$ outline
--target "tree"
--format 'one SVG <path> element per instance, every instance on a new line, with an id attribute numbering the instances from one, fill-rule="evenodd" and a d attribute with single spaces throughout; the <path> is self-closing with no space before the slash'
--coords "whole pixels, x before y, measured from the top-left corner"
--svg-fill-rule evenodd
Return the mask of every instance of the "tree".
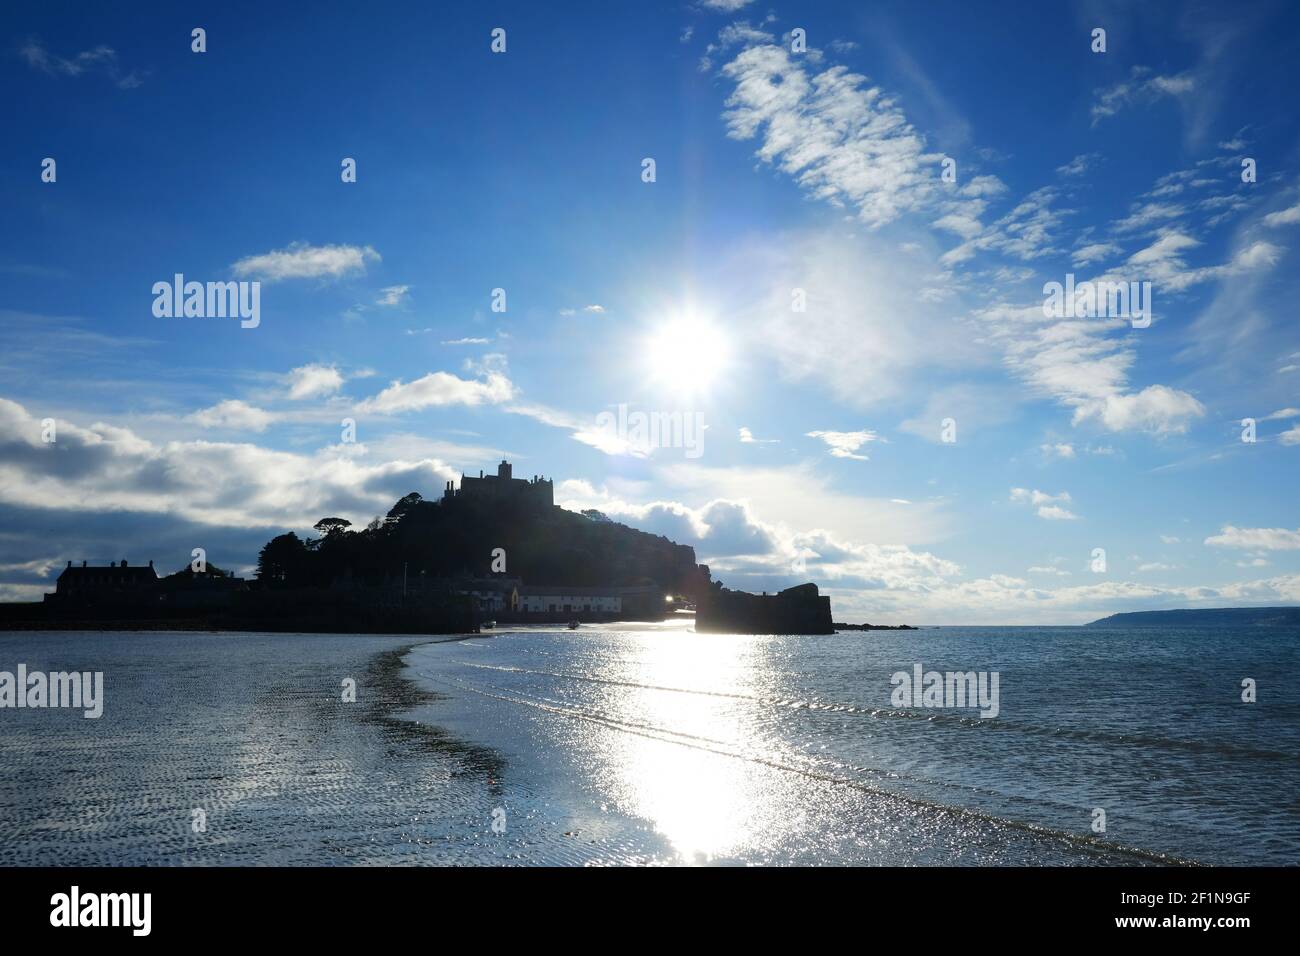
<path id="1" fill-rule="evenodd" d="M 409 513 L 423 502 L 422 496 L 417 492 L 411 492 L 400 499 L 387 514 L 386 524 L 397 524 Z"/>
<path id="2" fill-rule="evenodd" d="M 321 519 L 314 525 L 314 529 L 324 536 L 328 536 L 342 531 L 351 526 L 351 521 L 337 517 L 327 517 Z"/>
<path id="3" fill-rule="evenodd" d="M 272 584 L 291 586 L 300 585 L 305 575 L 308 552 L 304 542 L 291 532 L 273 538 L 259 553 L 257 569 L 257 576 L 259 580 Z"/>

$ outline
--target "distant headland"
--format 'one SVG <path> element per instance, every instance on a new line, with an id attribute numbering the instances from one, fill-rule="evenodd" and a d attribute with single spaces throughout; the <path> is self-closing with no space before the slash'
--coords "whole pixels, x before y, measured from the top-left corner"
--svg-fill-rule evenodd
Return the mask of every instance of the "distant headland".
<path id="1" fill-rule="evenodd" d="M 1178 609 L 1119 613 L 1087 623 L 1086 627 L 1190 627 L 1213 626 L 1256 626 L 1263 627 L 1286 626 L 1300 626 L 1300 606 L 1282 606 L 1278 607 L 1252 607 L 1197 609 Z"/>

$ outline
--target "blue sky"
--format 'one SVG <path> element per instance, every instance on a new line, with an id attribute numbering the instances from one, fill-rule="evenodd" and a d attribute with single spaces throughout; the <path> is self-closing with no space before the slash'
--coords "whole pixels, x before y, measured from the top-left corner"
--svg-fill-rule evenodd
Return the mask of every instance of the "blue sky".
<path id="1" fill-rule="evenodd" d="M 6 135 L 0 149 L 0 516 L 0 598 L 34 599 L 69 558 L 182 566 L 195 546 L 220 566 L 247 569 L 268 537 L 336 513 L 363 524 L 409 490 L 437 496 L 446 480 L 510 457 L 518 474 L 554 476 L 558 499 L 688 543 L 727 585 L 762 591 L 812 578 L 832 594 L 837 620 L 933 623 L 1076 623 L 1122 609 L 1300 602 L 1300 338 L 1295 317 L 1300 157 L 1294 106 L 1297 16 L 1286 4 L 793 4 L 699 0 L 680 4 L 390 4 L 374 11 L 327 3 L 310 16 L 247 3 L 183 12 L 163 3 L 123 11 L 59 3 L 9 14 L 0 59 Z M 1066 279 L 1151 282 L 1154 321 L 1045 317 L 1043 285 Z M 179 273 L 191 281 L 260 281 L 261 321 L 154 316 L 152 286 Z M 603 428 L 599 415 L 619 409 L 703 422 L 702 442 L 687 449 Z M 191 52 L 192 28 L 207 30 L 207 52 Z M 1242 442 L 1242 418 L 1256 419 L 1256 442 Z M 357 182 L 341 181 L 343 159 L 356 160 Z M 492 29 L 505 29 L 505 53 L 490 50 Z M 342 441 L 342 419 L 356 420 L 356 442 Z M 56 159 L 56 181 L 41 181 L 44 158 Z M 1106 52 L 1092 52 L 1094 28 L 1106 30 Z"/>

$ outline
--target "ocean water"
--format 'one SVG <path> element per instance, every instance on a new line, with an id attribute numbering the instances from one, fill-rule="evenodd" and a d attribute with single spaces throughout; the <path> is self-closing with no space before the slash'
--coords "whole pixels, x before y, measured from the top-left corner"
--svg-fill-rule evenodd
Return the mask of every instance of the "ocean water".
<path id="1" fill-rule="evenodd" d="M 800 637 L 702 636 L 672 625 L 503 632 L 455 640 L 394 636 L 120 633 L 0 633 L 0 670 L 103 670 L 104 715 L 89 721 L 78 711 L 0 709 L 0 864 L 957 864 L 1300 864 L 1300 631 L 1100 630 L 1073 628 L 955 628 Z M 891 707 L 891 674 L 922 669 L 998 672 L 998 715 L 985 719 L 975 709 Z M 1258 701 L 1241 701 L 1243 678 L 1256 681 Z M 356 702 L 342 700 L 347 680 L 357 683 Z"/>
<path id="2" fill-rule="evenodd" d="M 682 859 L 750 862 L 936 864 L 1036 863 L 1129 864 L 1169 862 L 1298 864 L 1300 854 L 1300 630 L 1098 630 L 1078 628 L 944 628 L 904 632 L 847 632 L 835 636 L 749 637 L 644 631 L 527 633 L 417 648 L 408 659 L 423 681 L 450 699 L 427 707 L 427 717 L 467 740 L 489 742 L 575 806 L 602 806 L 651 823 Z M 977 710 L 891 707 L 892 674 L 925 670 L 999 672 L 998 716 L 983 719 Z M 1242 679 L 1256 681 L 1257 702 L 1242 702 Z"/>

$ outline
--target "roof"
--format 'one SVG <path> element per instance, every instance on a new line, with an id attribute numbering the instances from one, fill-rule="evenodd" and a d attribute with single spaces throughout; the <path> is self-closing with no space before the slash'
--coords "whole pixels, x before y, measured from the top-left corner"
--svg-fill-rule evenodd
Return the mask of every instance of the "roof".
<path id="1" fill-rule="evenodd" d="M 63 570 L 57 580 L 71 584 L 87 581 L 100 582 L 107 578 L 123 583 L 151 583 L 157 581 L 157 575 L 152 566 L 123 567 L 118 565 L 98 566 L 68 567 Z"/>

